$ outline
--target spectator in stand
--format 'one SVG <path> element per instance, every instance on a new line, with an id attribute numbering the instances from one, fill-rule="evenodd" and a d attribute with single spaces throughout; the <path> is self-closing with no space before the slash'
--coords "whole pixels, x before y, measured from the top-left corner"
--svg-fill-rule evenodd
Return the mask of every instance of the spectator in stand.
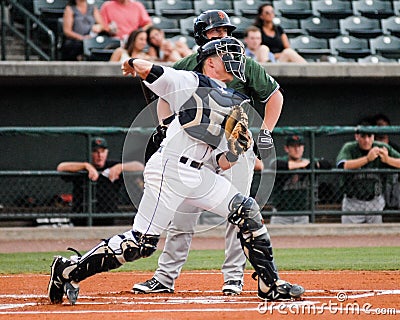
<path id="1" fill-rule="evenodd" d="M 155 27 L 151 27 L 147 29 L 147 36 L 149 47 L 149 55 L 153 57 L 155 60 L 165 62 L 175 62 L 186 56 L 187 56 L 193 53 L 190 49 L 185 43 L 181 41 L 177 41 L 173 42 L 165 38 L 165 32 L 159 28 Z"/>
<path id="2" fill-rule="evenodd" d="M 374 134 L 365 130 L 358 129 L 355 134 L 355 141 L 345 143 L 337 157 L 337 167 L 348 170 L 390 168 L 400 168 L 400 153 L 386 143 L 374 141 Z M 364 173 L 346 174 L 343 181 L 344 193 L 344 197 L 342 203 L 342 211 L 361 211 L 365 212 L 372 211 L 383 211 L 386 203 L 383 195 L 386 176 L 378 173 L 371 173 Z M 356 215 L 342 215 L 341 219 L 342 223 L 382 223 L 382 215 L 372 215 L 358 214 Z M 369 126 L 373 123 L 364 120 L 359 124 L 362 126 Z"/>
<path id="3" fill-rule="evenodd" d="M 290 47 L 290 43 L 288 38 L 282 27 L 274 24 L 273 20 L 275 16 L 273 6 L 270 4 L 262 4 L 258 9 L 258 14 L 255 20 L 254 25 L 258 27 L 261 31 L 262 35 L 262 44 L 266 45 L 269 49 L 274 55 L 277 62 L 285 62 L 304 63 L 308 62 L 302 57 L 294 50 Z"/>
<path id="4" fill-rule="evenodd" d="M 145 50 L 147 43 L 147 32 L 141 29 L 139 29 L 132 32 L 129 36 L 124 46 L 119 48 L 115 49 L 110 59 L 111 62 L 122 62 L 130 58 L 139 58 L 149 60 L 152 58 Z"/>
<path id="5" fill-rule="evenodd" d="M 87 177 L 92 181 L 96 182 L 95 188 L 93 194 L 96 200 L 93 204 L 93 212 L 101 213 L 118 212 L 117 206 L 121 188 L 124 185 L 122 175 L 122 171 L 143 171 L 144 167 L 142 163 L 138 161 L 134 161 L 122 164 L 120 161 L 108 159 L 108 143 L 103 137 L 94 137 L 91 143 L 92 149 L 91 162 L 63 162 L 58 165 L 57 171 L 64 172 L 72 172 L 87 171 Z M 73 213 L 79 213 L 88 212 L 87 204 L 89 199 L 85 199 L 87 185 L 85 177 L 81 176 L 67 176 L 62 179 L 73 183 Z M 113 225 L 113 218 L 98 218 L 94 220 L 94 225 Z M 86 218 L 75 218 L 71 220 L 76 225 L 86 225 Z"/>
<path id="6" fill-rule="evenodd" d="M 390 120 L 386 115 L 382 113 L 378 113 L 372 117 L 373 124 L 377 126 L 391 126 L 391 124 Z M 388 134 L 376 134 L 375 136 L 375 140 L 378 141 L 383 142 L 389 145 L 395 149 L 395 150 L 400 152 L 400 146 L 396 144 L 391 141 Z"/>
<path id="7" fill-rule="evenodd" d="M 100 10 L 102 16 L 106 27 L 106 31 L 111 35 L 119 38 L 122 40 L 126 40 L 131 32 L 141 28 L 145 30 L 152 25 L 152 21 L 144 6 L 140 1 L 122 0 L 111 0 L 103 3 Z"/>
<path id="8" fill-rule="evenodd" d="M 259 63 L 276 62 L 273 53 L 272 54 L 267 46 L 262 44 L 262 37 L 261 32 L 259 28 L 255 26 L 252 26 L 246 29 L 245 34 L 244 41 L 246 45 L 246 49 L 245 54 Z"/>
<path id="9" fill-rule="evenodd" d="M 309 159 L 303 157 L 305 144 L 303 135 L 294 134 L 286 137 L 286 142 L 284 148 L 287 155 L 276 159 L 276 163 L 277 175 L 273 192 L 271 198 L 275 208 L 279 211 L 305 211 L 311 209 L 311 192 L 310 175 L 306 173 L 302 174 L 297 172 L 292 174 L 279 174 L 279 170 L 293 170 L 310 169 L 311 163 Z M 309 223 L 309 215 L 280 216 L 274 215 L 271 218 L 271 224 L 305 224 Z M 331 165 L 327 160 L 321 159 L 315 159 L 315 167 L 319 169 L 330 169 Z"/>
<path id="10" fill-rule="evenodd" d="M 62 60 L 69 61 L 83 60 L 83 40 L 86 39 L 91 38 L 104 31 L 105 29 L 102 17 L 97 7 L 93 5 L 89 5 L 86 0 L 69 0 L 69 1 L 64 10 L 63 19 L 63 31 L 65 38 L 62 47 Z"/>

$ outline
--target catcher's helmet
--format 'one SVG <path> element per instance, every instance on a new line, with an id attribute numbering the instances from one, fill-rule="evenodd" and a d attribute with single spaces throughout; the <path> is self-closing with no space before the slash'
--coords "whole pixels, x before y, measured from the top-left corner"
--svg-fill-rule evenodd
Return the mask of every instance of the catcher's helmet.
<path id="1" fill-rule="evenodd" d="M 210 41 L 206 36 L 205 32 L 213 28 L 226 27 L 228 31 L 228 36 L 231 36 L 236 27 L 232 25 L 228 16 L 224 11 L 220 10 L 207 10 L 198 16 L 194 23 L 194 37 L 197 45 L 201 46 Z"/>
<path id="2" fill-rule="evenodd" d="M 202 70 L 203 61 L 208 57 L 214 55 L 218 55 L 224 63 L 226 71 L 231 73 L 240 80 L 244 82 L 246 81 L 244 72 L 245 70 L 246 59 L 245 54 L 245 48 L 243 44 L 237 39 L 233 37 L 224 37 L 224 38 L 212 40 L 208 42 L 202 46 L 198 48 L 197 63 L 198 63 L 194 70 L 201 72 Z"/>

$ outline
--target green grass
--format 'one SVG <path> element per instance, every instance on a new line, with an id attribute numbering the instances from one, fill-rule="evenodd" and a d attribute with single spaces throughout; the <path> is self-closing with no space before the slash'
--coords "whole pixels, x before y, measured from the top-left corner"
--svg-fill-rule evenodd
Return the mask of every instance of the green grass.
<path id="1" fill-rule="evenodd" d="M 335 248 L 279 249 L 275 249 L 275 258 L 279 270 L 373 270 L 398 270 L 400 263 L 400 247 L 364 247 L 360 248 Z M 70 256 L 71 252 L 48 252 L 44 253 L 22 253 L 0 254 L 0 274 L 37 273 L 49 273 L 51 263 L 54 255 Z M 205 270 L 220 269 L 224 258 L 224 254 L 222 250 L 195 250 L 190 252 L 188 260 L 184 267 L 184 270 Z M 157 261 L 160 253 L 158 250 L 154 255 L 148 258 L 139 260 L 133 263 L 127 263 L 116 271 L 154 271 L 157 267 Z M 247 268 L 251 269 L 250 264 Z"/>

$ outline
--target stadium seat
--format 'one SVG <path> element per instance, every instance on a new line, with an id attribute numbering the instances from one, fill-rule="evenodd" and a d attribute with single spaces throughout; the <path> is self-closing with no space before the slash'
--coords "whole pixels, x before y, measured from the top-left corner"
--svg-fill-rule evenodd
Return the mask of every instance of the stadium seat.
<path id="1" fill-rule="evenodd" d="M 167 39 L 173 42 L 180 41 L 186 43 L 189 48 L 192 49 L 196 46 L 196 43 L 194 38 L 190 36 L 177 35 L 171 38 L 169 38 Z"/>
<path id="2" fill-rule="evenodd" d="M 384 35 L 373 39 L 370 39 L 369 42 L 372 54 L 379 54 L 386 58 L 391 59 L 400 59 L 400 39 L 396 37 L 389 35 Z"/>
<path id="3" fill-rule="evenodd" d="M 180 29 L 178 25 L 178 20 L 174 19 L 167 18 L 162 16 L 152 16 L 152 21 L 154 26 L 164 31 L 167 37 L 171 37 L 180 34 Z"/>
<path id="4" fill-rule="evenodd" d="M 376 19 L 372 19 L 362 16 L 351 16 L 344 19 L 340 19 L 339 22 L 341 33 L 344 35 L 350 35 L 359 38 L 364 38 L 368 39 L 370 38 L 374 38 L 382 34 L 382 30 L 380 26 L 380 21 Z"/>
<path id="5" fill-rule="evenodd" d="M 57 18 L 62 16 L 66 5 L 67 5 L 68 1 L 69 0 L 33 0 L 33 4 L 34 14 L 40 17 L 45 15 L 46 16 L 56 16 Z"/>
<path id="6" fill-rule="evenodd" d="M 368 40 L 356 38 L 352 36 L 346 35 L 341 35 L 333 39 L 329 39 L 329 45 L 331 49 L 332 55 L 337 55 L 346 58 L 350 58 L 354 59 L 361 58 L 365 57 L 371 54 L 368 44 Z"/>
<path id="7" fill-rule="evenodd" d="M 103 3 L 107 1 L 108 0 L 87 0 L 87 3 L 91 5 L 95 5 L 98 9 L 100 9 Z"/>
<path id="8" fill-rule="evenodd" d="M 317 38 L 324 38 L 326 39 L 335 37 L 341 34 L 340 33 L 339 24 L 337 20 L 333 19 L 329 19 L 324 17 L 319 17 L 316 16 L 301 20 L 300 21 L 300 27 L 304 30 L 310 35 Z"/>
<path id="9" fill-rule="evenodd" d="M 233 5 L 232 5 L 231 1 L 217 0 L 194 0 L 193 6 L 194 5 L 195 14 L 198 15 L 202 12 L 206 11 L 207 10 L 217 9 L 225 11 L 228 15 L 233 15 L 234 13 Z"/>
<path id="10" fill-rule="evenodd" d="M 231 16 L 230 19 L 232 24 L 236 26 L 236 28 L 233 32 L 232 35 L 235 37 L 240 39 L 244 37 L 245 32 L 247 28 L 253 25 L 254 20 L 249 18 L 238 16 Z"/>
<path id="11" fill-rule="evenodd" d="M 292 48 L 298 52 L 303 58 L 307 60 L 318 61 L 322 56 L 327 55 L 331 53 L 328 46 L 328 41 L 325 39 L 320 39 L 312 36 L 306 35 L 300 35 L 300 36 L 290 39 L 290 43 Z"/>
<path id="12" fill-rule="evenodd" d="M 179 23 L 180 29 L 180 33 L 183 35 L 188 35 L 193 36 L 194 32 L 193 30 L 194 26 L 194 23 L 197 18 L 197 16 L 193 16 L 182 19 L 181 18 Z"/>
<path id="13" fill-rule="evenodd" d="M 89 39 L 84 39 L 83 42 L 84 59 L 90 61 L 109 61 L 110 58 L 113 52 L 116 48 L 120 47 L 121 43 L 119 39 L 114 38 L 105 36 L 99 36 Z"/>
<path id="14" fill-rule="evenodd" d="M 347 63 L 356 62 L 356 60 L 351 58 L 346 58 L 336 55 L 328 55 L 330 56 L 326 56 L 319 62 L 328 62 L 333 64 L 336 63 Z"/>
<path id="15" fill-rule="evenodd" d="M 311 1 L 311 5 L 314 16 L 320 16 L 325 17 L 331 19 L 342 19 L 347 17 L 353 15 L 353 11 L 351 6 L 351 2 L 347 1 L 337 0 L 315 0 Z"/>
<path id="16" fill-rule="evenodd" d="M 393 1 L 393 7 L 395 16 L 396 15 L 400 15 L 400 1 Z"/>
<path id="17" fill-rule="evenodd" d="M 389 59 L 384 57 L 380 55 L 370 55 L 364 58 L 360 58 L 359 57 L 358 62 L 363 63 L 378 63 L 385 62 L 383 63 L 392 62 L 397 62 L 396 59 Z"/>
<path id="18" fill-rule="evenodd" d="M 293 38 L 303 34 L 305 34 L 305 30 L 299 28 L 299 23 L 297 19 L 291 19 L 279 16 L 275 16 L 274 20 L 273 21 L 275 25 L 279 25 L 282 27 L 289 38 Z"/>
<path id="19" fill-rule="evenodd" d="M 289 0 L 281 0 L 277 1 L 273 1 L 273 6 L 275 10 L 276 15 L 279 15 L 287 18 L 302 19 L 312 16 L 312 12 L 311 5 L 309 1 L 301 0 L 295 0 L 297 1 Z"/>
<path id="20" fill-rule="evenodd" d="M 191 1 L 181 0 L 155 0 L 154 3 L 155 14 L 159 16 L 163 16 L 168 18 L 179 19 L 188 17 L 194 15 L 193 5 Z"/>
<path id="21" fill-rule="evenodd" d="M 144 6 L 149 15 L 151 15 L 151 16 L 155 14 L 154 4 L 153 0 L 139 0 L 137 1 L 141 2 Z"/>
<path id="22" fill-rule="evenodd" d="M 382 19 L 394 15 L 394 11 L 393 10 L 391 1 L 366 0 L 361 0 L 357 1 L 352 1 L 353 11 L 354 15 L 360 15 L 364 16 L 368 18 L 377 19 Z"/>
<path id="23" fill-rule="evenodd" d="M 233 3 L 234 14 L 237 16 L 242 16 L 248 18 L 253 18 L 253 19 L 257 16 L 258 12 L 258 8 L 262 5 L 266 3 L 264 0 L 234 0 Z"/>
<path id="24" fill-rule="evenodd" d="M 400 38 L 400 16 L 394 16 L 384 19 L 381 20 L 381 24 L 383 33 L 388 35 L 392 35 Z"/>

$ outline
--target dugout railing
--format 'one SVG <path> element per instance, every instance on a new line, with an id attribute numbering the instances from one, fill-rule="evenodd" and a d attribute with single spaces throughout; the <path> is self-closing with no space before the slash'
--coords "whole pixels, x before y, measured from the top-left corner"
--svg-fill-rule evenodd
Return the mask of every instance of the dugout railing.
<path id="1" fill-rule="evenodd" d="M 356 127 L 281 127 L 274 130 L 275 145 L 278 154 L 283 145 L 284 137 L 289 134 L 302 134 L 306 137 L 307 149 L 305 156 L 311 159 L 310 169 L 281 171 L 276 172 L 275 186 L 270 198 L 262 212 L 267 222 L 271 215 L 309 215 L 312 223 L 340 222 L 340 215 L 357 214 L 381 214 L 384 218 L 384 222 L 400 222 L 400 212 L 397 206 L 386 206 L 384 211 L 374 211 L 344 212 L 340 209 L 344 191 L 343 185 L 348 177 L 355 175 L 378 176 L 384 180 L 383 187 L 379 192 L 385 195 L 388 188 L 397 183 L 400 170 L 392 169 L 345 170 L 335 168 L 334 157 L 328 157 L 332 164 L 332 169 L 322 170 L 314 167 L 314 160 L 321 157 L 320 148 L 326 144 L 322 139 L 337 139 L 339 148 L 344 142 L 353 140 Z M 104 212 L 96 210 L 96 182 L 89 181 L 85 172 L 75 173 L 63 173 L 52 170 L 0 170 L 0 220 L 2 225 L 12 221 L 23 221 L 39 225 L 63 225 L 80 218 L 82 225 L 92 226 L 103 219 L 108 225 L 114 223 L 130 223 L 137 210 L 123 187 L 117 196 L 107 199 L 111 203 L 116 204 L 115 210 Z M 91 139 L 95 136 L 100 135 L 107 137 L 118 134 L 122 139 L 128 133 L 133 131 L 147 138 L 154 128 L 88 127 L 1 127 L 0 138 L 5 137 L 12 139 L 18 136 L 29 136 L 35 140 L 51 136 L 55 143 L 66 135 L 84 137 L 86 144 L 85 151 L 89 161 Z M 281 194 L 279 189 L 285 176 L 297 175 L 307 181 L 303 183 L 304 189 L 300 192 Z M 82 196 L 83 206 L 78 210 L 73 206 L 71 178 L 82 178 Z M 363 127 L 364 130 L 376 133 L 386 133 L 398 138 L 400 131 L 399 125 L 389 127 Z M 276 202 L 276 198 L 286 198 L 291 205 L 290 210 L 280 209 Z M 253 187 L 257 188 L 256 184 L 257 176 L 272 174 L 269 170 L 256 172 Z M 363 188 L 357 188 L 354 192 L 362 193 Z M 202 217 L 201 222 L 207 222 L 207 218 Z M 142 173 L 132 173 L 137 177 Z M 253 127 L 254 134 L 259 130 Z M 335 154 L 340 150 L 336 147 Z"/>

